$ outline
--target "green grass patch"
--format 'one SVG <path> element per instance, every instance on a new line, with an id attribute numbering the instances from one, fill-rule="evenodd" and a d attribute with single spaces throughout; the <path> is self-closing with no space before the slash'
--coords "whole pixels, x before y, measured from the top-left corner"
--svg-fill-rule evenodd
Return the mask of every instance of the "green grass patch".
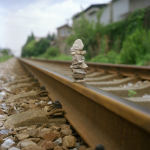
<path id="1" fill-rule="evenodd" d="M 2 55 L 4 56 L 0 56 L 0 63 L 3 62 L 4 62 L 11 58 L 13 56 L 6 55 Z"/>
<path id="2" fill-rule="evenodd" d="M 65 60 L 63 61 L 67 60 L 66 61 L 72 60 L 72 56 L 70 55 L 58 55 L 54 57 L 50 56 L 49 57 L 45 57 L 44 53 L 43 55 L 40 55 L 35 58 L 38 58 L 43 59 L 56 60 Z"/>

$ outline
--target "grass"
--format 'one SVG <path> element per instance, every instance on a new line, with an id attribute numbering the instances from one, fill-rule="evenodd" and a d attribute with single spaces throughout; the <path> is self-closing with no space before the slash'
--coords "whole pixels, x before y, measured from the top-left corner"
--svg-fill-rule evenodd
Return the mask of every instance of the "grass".
<path id="1" fill-rule="evenodd" d="M 67 61 L 72 60 L 72 56 L 70 55 L 61 55 L 63 54 L 53 57 L 49 56 L 50 57 L 46 56 L 45 58 L 45 55 L 40 55 L 35 58 L 38 58 L 44 59 L 55 60 L 66 60 Z"/>
<path id="2" fill-rule="evenodd" d="M 0 56 L 0 63 L 4 62 L 11 58 L 13 56 L 6 55 L 2 55 L 4 56 Z"/>

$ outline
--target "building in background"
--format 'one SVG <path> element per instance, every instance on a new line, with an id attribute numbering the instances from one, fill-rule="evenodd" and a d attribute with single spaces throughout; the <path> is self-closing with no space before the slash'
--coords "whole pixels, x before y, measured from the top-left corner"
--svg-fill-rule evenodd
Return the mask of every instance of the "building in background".
<path id="1" fill-rule="evenodd" d="M 45 37 L 34 37 L 35 41 L 38 42 L 43 38 Z"/>
<path id="2" fill-rule="evenodd" d="M 70 53 L 70 48 L 67 46 L 65 41 L 68 36 L 70 36 L 71 32 L 71 27 L 67 24 L 64 25 L 57 28 L 57 44 L 61 54 L 64 54 L 69 55 Z"/>
<path id="3" fill-rule="evenodd" d="M 76 14 L 72 17 L 73 21 L 73 23 L 74 23 L 79 20 L 81 19 L 82 15 L 83 14 L 85 18 L 89 20 L 90 22 L 94 21 L 95 23 L 97 20 L 97 13 L 98 11 L 106 6 L 106 4 L 96 4 L 92 5 L 87 8 L 81 12 L 80 12 Z"/>
<path id="4" fill-rule="evenodd" d="M 91 22 L 97 22 L 97 13 L 98 11 L 103 9 L 103 12 L 101 17 L 99 21 L 103 24 L 106 25 L 110 23 L 120 21 L 128 17 L 129 14 L 133 12 L 137 9 L 141 8 L 145 8 L 150 6 L 150 0 L 112 0 L 110 3 L 106 4 L 93 4 L 81 12 L 77 13 L 72 17 L 73 21 L 73 23 L 81 19 L 82 15 Z M 53 45 L 57 45 L 62 55 L 63 54 L 70 55 L 70 48 L 67 46 L 65 41 L 68 36 L 70 36 L 71 32 L 71 27 L 67 24 L 64 25 L 57 28 L 57 40 L 54 41 L 50 44 Z"/>
<path id="5" fill-rule="evenodd" d="M 128 17 L 128 15 L 135 11 L 137 9 L 141 8 L 145 8 L 149 6 L 150 6 L 150 0 L 112 0 L 105 8 L 100 20 L 100 22 L 104 24 L 105 25 L 112 22 L 116 22 L 124 19 Z"/>
<path id="6" fill-rule="evenodd" d="M 150 6 L 150 0 L 113 0 L 109 3 L 107 4 L 98 4 L 92 5 L 87 8 L 81 12 L 74 15 L 72 19 L 73 19 L 73 23 L 81 18 L 81 15 L 84 14 L 85 18 L 89 20 L 90 22 L 92 21 L 96 22 L 97 20 L 97 12 L 102 9 L 103 9 L 103 13 L 101 17 L 100 22 L 105 25 L 109 23 L 116 22 L 124 19 L 128 17 L 128 15 L 137 9 L 141 8 L 145 8 Z"/>

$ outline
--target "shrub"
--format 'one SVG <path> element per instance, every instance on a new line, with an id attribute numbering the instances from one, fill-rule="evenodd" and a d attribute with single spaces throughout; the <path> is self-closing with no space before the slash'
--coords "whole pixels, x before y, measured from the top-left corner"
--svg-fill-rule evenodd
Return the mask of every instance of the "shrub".
<path id="1" fill-rule="evenodd" d="M 45 55 L 46 53 L 46 55 L 54 57 L 58 55 L 59 53 L 59 49 L 55 47 L 49 47 L 46 51 Z"/>
<path id="2" fill-rule="evenodd" d="M 46 52 L 47 48 L 49 48 L 50 44 L 50 43 L 47 39 L 43 38 L 38 42 L 36 42 L 35 46 L 36 44 L 36 49 L 34 53 L 34 56 L 37 56 Z"/>
<path id="3" fill-rule="evenodd" d="M 104 55 L 103 54 L 99 54 L 99 55 L 91 59 L 91 62 L 95 62 L 108 63 L 109 62 L 108 58 Z"/>
<path id="4" fill-rule="evenodd" d="M 119 58 L 120 58 L 118 53 L 114 52 L 115 51 L 112 51 L 108 52 L 107 56 L 109 64 L 110 63 L 118 63 L 119 62 Z"/>
<path id="5" fill-rule="evenodd" d="M 38 58 L 46 58 L 47 59 L 58 56 L 59 54 L 59 49 L 55 47 L 49 47 L 44 54 L 40 55 L 38 55 Z"/>
<path id="6" fill-rule="evenodd" d="M 66 40 L 67 44 L 71 46 L 74 42 L 75 40 L 81 38 L 84 44 L 84 48 L 87 52 L 86 56 L 85 54 L 86 60 L 88 60 L 97 55 L 98 53 L 99 55 L 99 51 L 101 36 L 103 33 L 103 26 L 99 21 L 101 15 L 103 11 L 104 10 L 100 10 L 97 14 L 97 23 L 91 22 L 85 18 L 84 14 L 82 14 L 80 19 L 78 20 L 74 20 L 73 26 L 72 29 L 73 32 L 72 33 Z"/>
<path id="7" fill-rule="evenodd" d="M 111 51 L 106 54 L 108 55 L 104 54 L 100 54 L 97 56 L 91 59 L 92 62 L 96 62 L 107 63 L 118 63 L 120 58 L 118 53 L 114 52 L 115 51 Z"/>
<path id="8" fill-rule="evenodd" d="M 137 63 L 141 64 L 141 60 L 145 58 L 147 59 L 150 57 L 146 54 L 149 54 L 150 46 L 150 29 L 147 33 L 146 30 L 136 30 L 136 31 L 126 38 L 126 39 L 123 43 L 123 47 L 120 55 L 120 59 L 121 63 L 128 64 L 139 64 Z"/>

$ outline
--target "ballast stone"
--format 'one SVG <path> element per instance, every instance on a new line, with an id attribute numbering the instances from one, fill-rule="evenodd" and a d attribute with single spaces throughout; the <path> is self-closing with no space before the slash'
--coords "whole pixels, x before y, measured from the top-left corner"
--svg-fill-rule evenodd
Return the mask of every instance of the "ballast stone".
<path id="1" fill-rule="evenodd" d="M 69 136 L 65 136 L 62 141 L 63 142 L 62 145 L 64 147 L 71 148 L 72 147 L 76 147 L 76 142 L 77 140 L 74 136 L 70 135 Z"/>
<path id="2" fill-rule="evenodd" d="M 28 111 L 17 114 L 12 115 L 7 117 L 7 119 L 5 123 L 4 122 L 4 126 L 9 125 L 14 125 L 15 127 L 26 126 L 38 123 L 47 123 L 49 122 L 43 110 L 39 109 L 30 109 L 32 110 L 28 110 Z"/>

